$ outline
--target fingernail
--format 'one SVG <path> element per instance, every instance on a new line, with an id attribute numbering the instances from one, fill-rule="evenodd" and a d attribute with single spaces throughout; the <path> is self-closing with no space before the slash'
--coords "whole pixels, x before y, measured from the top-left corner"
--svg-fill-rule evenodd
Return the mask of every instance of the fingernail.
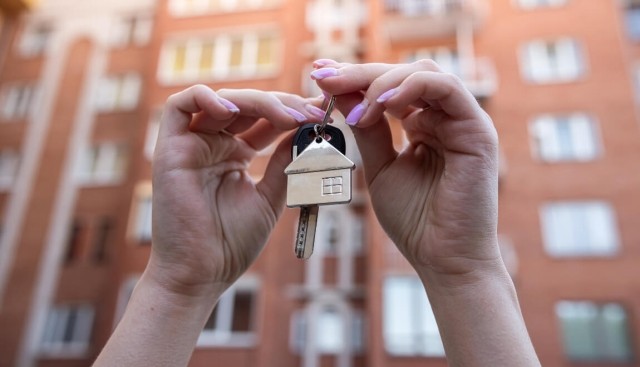
<path id="1" fill-rule="evenodd" d="M 323 90 L 322 91 L 322 96 L 323 96 L 325 101 L 330 99 L 331 97 L 331 95 L 327 92 Z"/>
<path id="2" fill-rule="evenodd" d="M 313 62 L 313 66 L 316 67 L 322 67 L 331 64 L 336 64 L 338 63 L 334 60 L 330 59 L 318 59 Z"/>
<path id="3" fill-rule="evenodd" d="M 284 110 L 297 121 L 299 122 L 303 122 L 307 120 L 306 116 L 294 109 L 287 106 L 286 107 L 285 105 Z"/>
<path id="4" fill-rule="evenodd" d="M 396 94 L 397 90 L 397 88 L 393 88 L 385 92 L 381 95 L 380 95 L 376 101 L 379 103 L 383 103 L 387 101 L 389 99 Z"/>
<path id="5" fill-rule="evenodd" d="M 367 108 L 366 102 L 362 102 L 354 107 L 348 115 L 345 120 L 345 123 L 351 126 L 355 126 L 357 124 L 364 114 Z"/>
<path id="6" fill-rule="evenodd" d="M 337 76 L 338 74 L 338 70 L 334 68 L 322 68 L 324 69 L 319 69 L 315 70 L 310 73 L 312 78 L 316 80 L 320 80 L 329 77 Z"/>
<path id="7" fill-rule="evenodd" d="M 311 114 L 316 117 L 321 118 L 323 118 L 325 114 L 325 111 L 315 106 L 311 105 L 305 105 L 305 109 Z"/>
<path id="8" fill-rule="evenodd" d="M 234 104 L 230 101 L 226 99 L 219 97 L 218 96 L 218 101 L 230 111 L 234 113 L 236 113 L 240 111 L 240 109 Z"/>

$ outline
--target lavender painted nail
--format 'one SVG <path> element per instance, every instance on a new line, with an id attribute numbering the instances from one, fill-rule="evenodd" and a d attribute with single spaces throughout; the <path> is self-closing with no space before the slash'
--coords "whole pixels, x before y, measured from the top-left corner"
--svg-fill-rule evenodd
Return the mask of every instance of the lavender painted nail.
<path id="1" fill-rule="evenodd" d="M 396 94 L 397 90 L 397 88 L 393 88 L 385 92 L 381 95 L 380 95 L 376 101 L 379 103 L 383 103 L 387 101 L 389 99 Z"/>
<path id="2" fill-rule="evenodd" d="M 355 126 L 357 124 L 364 114 L 367 108 L 367 106 L 364 101 L 354 107 L 348 115 L 345 120 L 345 123 L 351 126 Z"/>
<path id="3" fill-rule="evenodd" d="M 316 60 L 312 63 L 316 66 L 321 67 L 331 64 L 335 64 L 338 63 L 334 60 L 330 59 L 320 59 Z"/>
<path id="4" fill-rule="evenodd" d="M 286 107 L 285 105 L 284 110 L 297 121 L 299 122 L 303 122 L 307 120 L 306 116 L 294 109 L 287 106 Z"/>
<path id="5" fill-rule="evenodd" d="M 312 78 L 318 80 L 320 80 L 329 77 L 337 76 L 338 74 L 338 70 L 334 68 L 321 68 L 323 69 L 318 69 L 313 71 L 310 73 Z"/>
<path id="6" fill-rule="evenodd" d="M 305 109 L 311 114 L 316 117 L 321 118 L 323 118 L 325 114 L 325 111 L 315 106 L 311 105 L 305 105 Z"/>
<path id="7" fill-rule="evenodd" d="M 218 96 L 218 101 L 230 111 L 234 113 L 239 112 L 240 110 L 237 106 L 230 101 L 226 99 L 219 97 Z"/>

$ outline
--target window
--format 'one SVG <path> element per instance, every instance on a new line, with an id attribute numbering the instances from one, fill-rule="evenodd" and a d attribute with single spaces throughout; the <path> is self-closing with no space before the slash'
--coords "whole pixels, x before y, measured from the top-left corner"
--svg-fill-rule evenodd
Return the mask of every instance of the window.
<path id="1" fill-rule="evenodd" d="M 86 185 L 105 185 L 114 184 L 120 182 L 124 176 L 127 166 L 128 149 L 124 144 L 112 142 L 103 142 L 88 148 L 80 158 L 78 173 L 78 183 Z"/>
<path id="2" fill-rule="evenodd" d="M 139 187 L 136 194 L 137 200 L 135 208 L 133 232 L 133 236 L 138 242 L 145 243 L 150 243 L 152 239 L 152 203 L 151 186 L 144 185 Z"/>
<path id="3" fill-rule="evenodd" d="M 44 54 L 46 50 L 52 31 L 51 25 L 47 23 L 39 23 L 37 24 L 28 25 L 23 32 L 21 40 L 19 44 L 20 53 L 26 57 L 36 57 Z"/>
<path id="4" fill-rule="evenodd" d="M 49 356 L 69 357 L 72 356 L 83 357 L 88 351 L 91 335 L 94 316 L 94 308 L 90 305 L 85 304 L 81 305 L 59 305 L 52 308 L 49 313 L 44 332 L 41 345 L 41 352 Z"/>
<path id="5" fill-rule="evenodd" d="M 613 209 L 608 203 L 597 201 L 585 201 L 583 202 L 556 202 L 543 205 L 541 212 L 541 221 L 545 248 L 548 254 L 555 257 L 586 256 L 611 256 L 617 253 L 619 244 L 617 232 L 617 227 Z"/>
<path id="6" fill-rule="evenodd" d="M 418 16 L 427 15 L 436 16 L 451 13 L 460 8 L 462 2 L 447 0 L 432 0 L 428 1 L 420 0 L 385 0 L 385 7 L 387 11 L 398 12 L 406 16 Z"/>
<path id="7" fill-rule="evenodd" d="M 390 276 L 385 279 L 383 291 L 383 332 L 385 347 L 389 354 L 403 356 L 423 356 L 444 357 L 444 349 L 433 313 L 421 281 L 417 277 L 409 276 Z"/>
<path id="8" fill-rule="evenodd" d="M 198 340 L 198 346 L 232 346 L 243 347 L 255 345 L 256 340 L 255 331 L 256 299 L 258 284 L 258 280 L 250 277 L 243 277 L 223 294 L 206 323 L 202 331 Z"/>
<path id="9" fill-rule="evenodd" d="M 560 325 L 565 354 L 570 360 L 589 362 L 628 362 L 633 359 L 628 326 L 628 320 L 625 310 L 621 305 L 614 303 L 599 304 L 583 301 L 561 301 L 556 304 L 556 315 Z"/>
<path id="10" fill-rule="evenodd" d="M 150 40 L 152 33 L 152 21 L 151 16 L 145 16 L 135 16 L 123 17 L 115 21 L 112 25 L 109 36 L 110 44 L 114 47 L 125 47 L 130 45 L 139 46 L 146 45 Z"/>
<path id="11" fill-rule="evenodd" d="M 126 308 L 132 296 L 134 290 L 137 283 L 140 278 L 140 275 L 132 275 L 127 278 L 122 284 L 119 291 L 115 314 L 114 315 L 114 323 L 113 328 L 115 328 L 122 318 L 124 314 Z"/>
<path id="12" fill-rule="evenodd" d="M 279 49 L 279 41 L 274 32 L 266 31 L 257 33 L 219 35 L 208 39 L 176 41 L 169 41 L 163 48 L 159 71 L 159 78 L 165 83 L 178 82 L 189 82 L 218 79 L 233 78 L 251 78 L 259 76 L 272 74 L 278 65 Z"/>
<path id="13" fill-rule="evenodd" d="M 17 120 L 27 118 L 34 102 L 36 91 L 36 85 L 33 83 L 14 83 L 4 87 L 0 96 L 0 119 L 5 120 Z"/>
<path id="14" fill-rule="evenodd" d="M 81 257 L 82 245 L 83 239 L 85 232 L 86 227 L 83 222 L 79 219 L 75 219 L 73 222 L 69 231 L 67 242 L 67 249 L 65 257 L 65 262 L 68 264 L 75 261 Z"/>
<path id="15" fill-rule="evenodd" d="M 421 49 L 414 52 L 407 56 L 406 62 L 410 63 L 422 59 L 430 59 L 434 61 L 446 72 L 455 74 L 461 76 L 460 60 L 457 51 L 450 48 L 440 47 L 441 48 L 429 49 Z"/>
<path id="16" fill-rule="evenodd" d="M 280 3 L 280 0 L 169 0 L 169 9 L 172 15 L 179 17 L 184 16 L 194 16 L 208 13 L 229 12 L 258 9 L 276 5 Z"/>
<path id="17" fill-rule="evenodd" d="M 100 82 L 96 97 L 95 107 L 100 112 L 121 111 L 134 109 L 137 106 L 141 90 L 141 79 L 139 75 L 132 73 L 121 75 L 113 75 L 104 77 Z"/>
<path id="18" fill-rule="evenodd" d="M 317 309 L 309 308 L 304 311 L 295 312 L 292 316 L 290 343 L 292 350 L 299 354 L 304 354 L 305 349 L 309 340 L 313 340 L 315 344 L 314 349 L 320 354 L 339 354 L 345 352 L 345 348 L 349 347 L 352 352 L 361 353 L 364 349 L 364 323 L 362 313 L 356 310 L 351 310 L 348 314 L 342 309 L 329 305 L 325 305 Z M 312 337 L 308 334 L 312 328 L 308 327 L 312 319 L 315 323 L 315 335 Z M 350 345 L 347 345 L 347 336 L 350 337 Z M 350 325 L 350 329 L 345 331 L 345 325 Z M 350 315 L 351 320 L 349 323 L 347 315 Z"/>
<path id="19" fill-rule="evenodd" d="M 628 34 L 629 38 L 635 41 L 640 41 L 640 1 L 630 1 L 626 9 L 625 13 L 627 34 Z"/>
<path id="20" fill-rule="evenodd" d="M 598 135 L 596 131 L 595 122 L 588 115 L 577 113 L 569 115 L 546 115 L 536 118 L 531 125 L 531 133 L 533 137 L 534 149 L 537 157 L 542 160 L 547 162 L 570 161 L 589 161 L 594 159 L 600 154 L 600 147 Z"/>
<path id="21" fill-rule="evenodd" d="M 567 82 L 576 80 L 585 73 L 586 69 L 582 51 L 580 46 L 575 39 L 568 38 L 564 38 L 552 41 L 546 41 L 540 40 L 529 42 L 522 48 L 521 69 L 522 74 L 525 79 L 532 82 L 537 83 Z"/>
<path id="22" fill-rule="evenodd" d="M 105 261 L 107 257 L 107 249 L 112 237 L 112 233 L 114 229 L 114 222 L 112 218 L 108 217 L 101 217 L 97 223 L 97 226 L 94 235 L 94 239 L 92 253 L 92 260 L 96 263 L 101 263 Z"/>
<path id="23" fill-rule="evenodd" d="M 15 150 L 11 149 L 2 149 L 0 152 L 0 191 L 10 189 L 12 186 L 16 177 L 19 165 L 19 154 Z"/>
<path id="24" fill-rule="evenodd" d="M 317 252 L 327 255 L 337 255 L 347 248 L 349 253 L 357 253 L 362 250 L 363 240 L 363 224 L 360 216 L 347 207 L 341 206 L 324 206 L 321 210 L 321 215 L 318 216 L 318 221 L 316 231 L 315 247 Z"/>
<path id="25" fill-rule="evenodd" d="M 154 159 L 153 158 L 154 152 L 158 137 L 161 117 L 162 113 L 162 109 L 157 109 L 151 112 L 151 116 L 148 125 L 146 136 L 144 150 L 145 157 L 150 160 Z"/>
<path id="26" fill-rule="evenodd" d="M 517 4 L 524 9 L 532 9 L 546 7 L 558 7 L 566 4 L 566 0 L 517 0 Z"/>

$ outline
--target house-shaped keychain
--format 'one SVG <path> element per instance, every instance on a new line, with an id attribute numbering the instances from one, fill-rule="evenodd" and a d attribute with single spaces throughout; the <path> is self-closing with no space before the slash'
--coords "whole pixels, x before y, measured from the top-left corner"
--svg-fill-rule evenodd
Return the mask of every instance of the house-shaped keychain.
<path id="1" fill-rule="evenodd" d="M 287 177 L 287 207 L 294 207 L 318 204 L 338 204 L 350 202 L 352 197 L 352 171 L 355 167 L 354 163 L 324 139 L 318 137 L 290 163 L 285 170 Z"/>

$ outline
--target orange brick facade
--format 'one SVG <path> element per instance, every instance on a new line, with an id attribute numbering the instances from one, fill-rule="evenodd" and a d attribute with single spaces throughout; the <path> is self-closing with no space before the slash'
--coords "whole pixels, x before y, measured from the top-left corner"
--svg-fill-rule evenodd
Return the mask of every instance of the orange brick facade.
<path id="1" fill-rule="evenodd" d="M 453 7 L 419 16 L 401 12 L 403 1 L 236 1 L 237 8 L 179 13 L 179 1 L 159 0 L 129 4 L 120 0 L 111 5 L 88 1 L 77 9 L 51 1 L 17 16 L 8 13 L 2 23 L 0 70 L 0 104 L 8 86 L 30 82 L 39 84 L 27 115 L 0 120 L 0 151 L 11 149 L 21 154 L 11 187 L 0 190 L 0 366 L 89 366 L 110 335 L 126 303 L 127 293 L 144 268 L 151 248 L 140 229 L 143 204 L 140 199 L 150 195 L 151 162 L 147 155 L 149 136 L 166 97 L 198 81 L 214 88 L 251 88 L 310 94 L 307 76 L 312 60 L 327 56 L 350 62 L 405 62 L 424 50 L 455 49 L 457 71 L 495 121 L 501 144 L 500 213 L 499 232 L 533 343 L 544 366 L 581 366 L 568 355 L 556 305 L 563 301 L 585 301 L 598 305 L 614 303 L 625 309 L 629 355 L 621 365 L 635 365 L 640 349 L 640 229 L 636 222 L 640 206 L 640 85 L 634 85 L 634 75 L 640 75 L 640 40 L 629 37 L 626 14 L 634 1 L 600 0 L 567 0 L 559 5 L 527 9 L 514 0 L 431 1 Z M 286 208 L 263 253 L 235 292 L 236 315 L 249 291 L 249 332 L 229 336 L 215 320 L 210 342 L 203 342 L 195 350 L 190 366 L 371 366 L 375 367 L 446 366 L 444 358 L 436 353 L 392 353 L 385 337 L 386 278 L 413 274 L 378 225 L 367 198 L 360 167 L 356 167 L 354 202 L 332 213 L 351 224 L 336 239 L 328 235 L 327 246 L 306 263 L 293 256 L 293 240 L 298 211 Z M 614 213 L 617 243 L 615 252 L 606 256 L 553 256 L 547 249 L 541 216 L 546 204 L 561 201 L 595 201 L 607 203 Z M 598 154 L 587 161 L 546 161 L 538 156 L 532 130 L 539 115 L 585 113 L 597 122 Z M 523 45 L 534 40 L 553 40 L 564 37 L 578 40 L 583 69 L 579 76 L 568 81 L 537 83 L 526 79 Z M 79 348 L 43 349 L 52 307 L 91 304 L 88 344 Z M 95 107 L 103 77 L 135 74 L 141 89 L 134 106 L 101 111 Z M 295 321 L 302 315 L 321 315 L 326 305 L 341 317 L 347 348 L 330 351 L 332 344 L 312 335 L 319 323 Z M 149 34 L 115 47 L 107 30 L 114 20 L 134 18 L 151 26 Z M 45 50 L 26 57 L 20 46 L 35 23 L 48 25 Z M 77 172 L 85 147 L 108 145 L 94 151 L 91 182 L 78 181 Z M 264 34 L 275 35 L 264 42 L 270 50 L 263 65 L 234 65 L 234 54 L 241 60 L 254 51 L 261 56 Z M 102 181 L 98 162 L 113 162 L 119 174 Z M 259 155 L 250 171 L 257 179 L 268 158 L 268 151 Z M 349 141 L 348 154 L 358 165 L 359 158 L 347 128 L 342 125 Z M 224 75 L 217 63 L 227 50 L 232 60 Z M 401 130 L 394 125 L 394 140 L 399 149 L 404 145 Z M 114 103 L 126 103 L 122 90 L 115 86 Z M 587 365 L 620 365 L 604 358 Z M 213 60 L 201 57 L 207 49 Z M 226 315 L 220 303 L 217 315 Z"/>

